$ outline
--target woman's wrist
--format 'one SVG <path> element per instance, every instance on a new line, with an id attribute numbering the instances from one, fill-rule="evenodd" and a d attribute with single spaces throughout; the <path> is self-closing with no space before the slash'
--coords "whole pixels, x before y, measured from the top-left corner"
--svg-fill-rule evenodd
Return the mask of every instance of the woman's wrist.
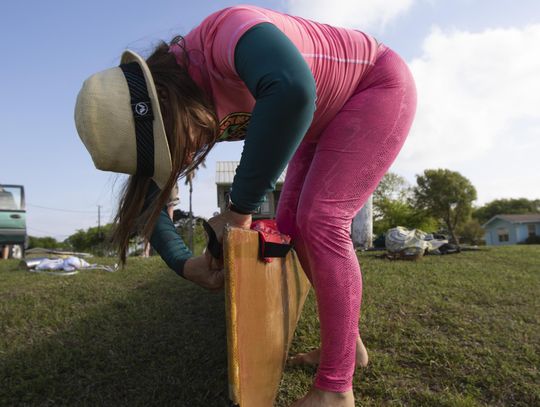
<path id="1" fill-rule="evenodd" d="M 185 264 L 184 273 L 184 277 L 188 280 L 202 287 L 211 291 L 215 291 L 221 289 L 224 283 L 224 279 L 223 268 L 213 268 L 209 262 L 207 257 L 204 253 L 203 255 L 189 258 Z"/>
<path id="2" fill-rule="evenodd" d="M 229 193 L 227 194 L 226 195 L 226 209 L 238 214 L 245 215 L 251 215 L 255 213 L 257 212 L 252 210 L 253 211 L 243 209 L 239 207 L 232 201 L 231 194 Z"/>
<path id="3" fill-rule="evenodd" d="M 193 256 L 186 260 L 183 267 L 183 277 L 188 280 L 192 281 L 193 271 L 196 266 L 197 262 L 197 257 Z"/>

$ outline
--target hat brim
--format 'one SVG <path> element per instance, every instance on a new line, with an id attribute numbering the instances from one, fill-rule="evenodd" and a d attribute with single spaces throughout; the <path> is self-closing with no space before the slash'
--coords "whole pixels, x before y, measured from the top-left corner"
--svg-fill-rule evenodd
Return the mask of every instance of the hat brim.
<path id="1" fill-rule="evenodd" d="M 121 64 L 127 63 L 136 62 L 140 65 L 144 75 L 154 115 L 153 126 L 154 148 L 154 174 L 152 178 L 156 183 L 160 189 L 164 189 L 172 173 L 172 163 L 171 156 L 162 116 L 157 92 L 151 72 L 145 60 L 138 54 L 130 50 L 126 50 L 121 57 Z"/>

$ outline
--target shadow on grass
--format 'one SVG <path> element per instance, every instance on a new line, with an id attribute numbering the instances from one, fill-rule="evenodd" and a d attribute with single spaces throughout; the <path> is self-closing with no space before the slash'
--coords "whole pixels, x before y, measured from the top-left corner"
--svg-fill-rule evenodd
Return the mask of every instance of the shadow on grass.
<path id="1" fill-rule="evenodd" d="M 122 292 L 109 303 L 83 307 L 80 318 L 67 318 L 61 328 L 42 337 L 42 323 L 40 334 L 28 339 L 26 347 L 0 355 L 0 405 L 129 405 L 228 406 L 226 338 L 223 294 L 211 294 L 182 280 L 180 284 L 167 275 L 160 276 L 150 281 L 139 283 L 134 289 Z"/>

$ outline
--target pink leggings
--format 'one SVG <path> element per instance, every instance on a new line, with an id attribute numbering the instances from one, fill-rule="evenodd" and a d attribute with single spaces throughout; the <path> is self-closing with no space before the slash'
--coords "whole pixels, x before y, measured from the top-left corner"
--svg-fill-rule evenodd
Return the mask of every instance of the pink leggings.
<path id="1" fill-rule="evenodd" d="M 321 356 L 314 385 L 321 390 L 344 392 L 351 390 L 355 367 L 356 343 L 362 291 L 362 281 L 360 268 L 350 235 L 352 219 L 375 189 L 401 149 L 412 123 L 416 107 L 416 92 L 414 82 L 408 67 L 396 53 L 384 47 L 371 70 L 362 81 L 352 96 L 324 130 L 316 142 L 303 141 L 289 164 L 278 207 L 276 219 L 281 232 L 291 235 L 299 260 L 315 291 L 319 313 L 321 337 Z"/>

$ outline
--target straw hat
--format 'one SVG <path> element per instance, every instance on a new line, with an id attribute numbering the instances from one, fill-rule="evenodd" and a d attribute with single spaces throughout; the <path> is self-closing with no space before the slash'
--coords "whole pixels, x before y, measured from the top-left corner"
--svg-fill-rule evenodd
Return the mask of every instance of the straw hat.
<path id="1" fill-rule="evenodd" d="M 90 154 L 97 169 L 123 173 L 145 175 L 153 178 L 157 185 L 162 189 L 168 181 L 172 171 L 171 157 L 159 104 L 157 93 L 151 73 L 144 59 L 133 51 L 126 50 L 121 56 L 121 65 L 92 75 L 85 81 L 78 95 L 75 110 L 75 121 L 78 134 Z"/>

